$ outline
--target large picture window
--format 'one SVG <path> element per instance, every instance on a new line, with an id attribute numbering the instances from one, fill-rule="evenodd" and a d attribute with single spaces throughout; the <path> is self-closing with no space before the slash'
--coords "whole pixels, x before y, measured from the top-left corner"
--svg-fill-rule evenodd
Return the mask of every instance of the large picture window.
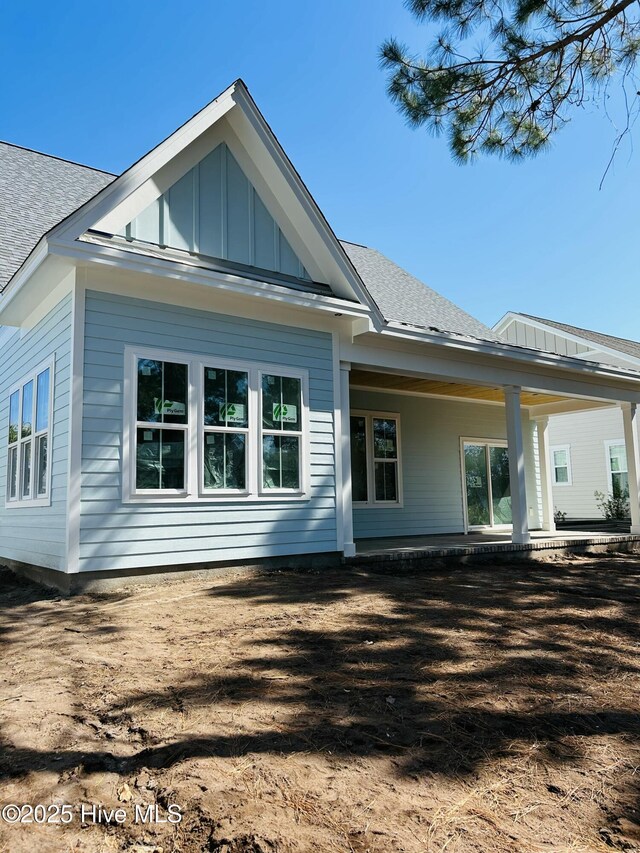
<path id="1" fill-rule="evenodd" d="M 399 415 L 368 412 L 352 412 L 350 422 L 352 482 L 352 499 L 354 503 L 385 506 L 402 506 L 402 482 L 400 458 Z"/>
<path id="2" fill-rule="evenodd" d="M 125 500 L 159 500 L 174 499 L 199 501 L 229 499 L 267 499 L 271 496 L 303 498 L 307 495 L 306 441 L 308 412 L 306 371 L 282 369 L 259 364 L 243 363 L 150 350 L 136 351 L 130 348 L 128 354 L 127 409 L 131 412 L 125 419 Z"/>
<path id="3" fill-rule="evenodd" d="M 41 366 L 11 389 L 9 397 L 9 413 L 7 453 L 7 506 L 25 506 L 48 505 L 50 501 L 50 450 L 51 446 L 50 427 L 52 416 L 52 380 L 54 369 L 53 361 Z"/>

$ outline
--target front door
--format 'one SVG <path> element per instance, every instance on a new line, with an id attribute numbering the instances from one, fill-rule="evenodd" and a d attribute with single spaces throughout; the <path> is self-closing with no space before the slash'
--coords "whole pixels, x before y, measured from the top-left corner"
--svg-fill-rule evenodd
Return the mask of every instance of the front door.
<path id="1" fill-rule="evenodd" d="M 463 442 L 463 452 L 466 516 L 466 525 L 468 529 L 509 526 L 512 522 L 508 452 L 506 443 L 497 441 L 478 441 L 470 440 Z"/>

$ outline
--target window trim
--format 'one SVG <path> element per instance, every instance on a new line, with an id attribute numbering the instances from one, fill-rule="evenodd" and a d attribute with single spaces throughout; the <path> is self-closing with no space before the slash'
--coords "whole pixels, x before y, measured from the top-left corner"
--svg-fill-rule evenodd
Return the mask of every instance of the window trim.
<path id="1" fill-rule="evenodd" d="M 611 465 L 611 455 L 610 450 L 612 446 L 624 446 L 626 455 L 626 442 L 624 438 L 616 439 L 605 440 L 604 443 L 606 466 L 607 474 L 607 487 L 609 495 L 613 495 L 613 473 L 626 473 L 628 478 L 628 459 L 627 462 L 627 469 L 623 472 L 613 472 Z"/>
<path id="2" fill-rule="evenodd" d="M 564 444 L 560 445 L 554 445 L 549 448 L 549 450 L 551 457 L 551 463 L 553 483 L 553 486 L 563 487 L 573 486 L 572 475 L 571 448 L 571 444 Z M 555 451 L 565 451 L 567 455 L 567 463 L 566 465 L 568 478 L 566 482 L 558 481 L 556 478 L 556 467 L 566 467 L 564 466 L 555 466 Z"/>
<path id="3" fill-rule="evenodd" d="M 366 477 L 367 481 L 367 501 L 352 501 L 353 508 L 380 508 L 401 509 L 404 505 L 401 432 L 401 417 L 399 412 L 384 412 L 375 410 L 351 409 L 349 413 L 349 429 L 351 417 L 363 417 L 365 421 Z M 375 467 L 373 433 L 373 419 L 392 419 L 396 421 L 397 465 L 397 483 L 398 497 L 397 501 L 379 501 L 375 499 Z M 352 476 L 351 470 L 348 476 Z"/>
<path id="4" fill-rule="evenodd" d="M 18 438 L 16 442 L 9 444 L 8 437 L 9 420 L 7 420 L 6 443 L 5 447 L 6 469 L 5 509 L 33 508 L 51 506 L 54 401 L 55 389 L 55 353 L 37 365 L 9 388 L 7 400 L 9 409 L 11 396 L 17 391 L 19 395 Z M 47 429 L 36 431 L 37 401 L 37 377 L 48 369 L 49 371 L 48 419 Z M 36 451 L 38 440 L 43 436 L 47 436 L 47 451 L 48 457 L 46 477 L 46 492 L 41 495 L 37 495 L 37 456 Z M 28 439 L 23 439 L 21 435 L 23 389 L 29 382 L 33 382 L 32 432 Z M 30 497 L 22 497 L 22 449 L 28 441 L 31 446 Z M 9 498 L 9 451 L 16 447 L 17 489 L 17 497 Z"/>
<path id="5" fill-rule="evenodd" d="M 243 361 L 198 353 L 191 353 L 148 346 L 137 347 L 126 345 L 125 350 L 125 370 L 123 394 L 122 502 L 128 504 L 207 503 L 257 502 L 264 503 L 306 501 L 310 500 L 310 450 L 309 377 L 308 370 L 252 360 Z M 137 362 L 139 358 L 186 364 L 188 369 L 187 424 L 170 426 L 186 429 L 185 456 L 185 490 L 136 490 L 136 458 L 135 447 L 137 423 Z M 204 489 L 204 437 L 211 429 L 204 426 L 204 371 L 207 367 L 246 372 L 248 376 L 248 416 L 246 460 L 247 464 L 247 488 L 243 490 L 227 489 Z M 291 432 L 300 436 L 300 489 L 263 489 L 262 484 L 262 436 L 260 386 L 262 373 L 301 379 L 302 433 Z M 240 429 L 228 427 L 212 430 L 217 432 L 243 432 L 245 428 Z"/>

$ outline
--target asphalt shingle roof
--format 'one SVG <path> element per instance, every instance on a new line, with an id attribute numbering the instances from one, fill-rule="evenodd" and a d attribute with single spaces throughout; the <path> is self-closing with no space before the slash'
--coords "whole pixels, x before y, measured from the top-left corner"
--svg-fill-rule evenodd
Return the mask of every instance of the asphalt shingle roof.
<path id="1" fill-rule="evenodd" d="M 429 330 L 477 338 L 490 341 L 501 341 L 500 337 L 492 330 L 376 250 L 341 240 L 343 247 L 386 320 L 393 320 Z"/>
<path id="2" fill-rule="evenodd" d="M 598 346 L 602 346 L 613 349 L 638 359 L 640 359 L 640 342 L 637 342 L 589 330 L 563 323 L 527 314 L 521 314 L 523 316 L 559 330 L 583 338 L 592 342 Z"/>
<path id="3" fill-rule="evenodd" d="M 0 292 L 26 259 L 42 236 L 115 179 L 114 175 L 0 141 Z M 493 341 L 501 340 L 498 335 L 453 303 L 423 283 L 376 250 L 343 241 L 342 246 L 386 320 L 392 320 L 425 329 Z"/>
<path id="4" fill-rule="evenodd" d="M 26 259 L 42 236 L 107 185 L 114 180 L 115 176 L 107 173 L 0 141 L 0 292 Z"/>

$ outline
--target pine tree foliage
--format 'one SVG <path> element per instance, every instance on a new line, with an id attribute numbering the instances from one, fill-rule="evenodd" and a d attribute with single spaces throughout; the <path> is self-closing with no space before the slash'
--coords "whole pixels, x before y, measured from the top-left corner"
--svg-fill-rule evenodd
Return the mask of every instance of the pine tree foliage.
<path id="1" fill-rule="evenodd" d="M 432 22 L 442 27 L 424 58 L 416 57 L 392 37 L 381 46 L 381 63 L 389 72 L 388 93 L 412 125 L 425 127 L 438 134 L 446 131 L 453 156 L 462 162 L 481 152 L 517 158 L 538 153 L 569 118 L 570 110 L 599 95 L 615 75 L 637 87 L 633 75 L 640 48 L 640 0 L 619 0 L 609 3 L 595 0 L 410 0 L 406 4 L 418 21 Z M 484 39 L 484 47 L 471 45 L 477 39 Z"/>

